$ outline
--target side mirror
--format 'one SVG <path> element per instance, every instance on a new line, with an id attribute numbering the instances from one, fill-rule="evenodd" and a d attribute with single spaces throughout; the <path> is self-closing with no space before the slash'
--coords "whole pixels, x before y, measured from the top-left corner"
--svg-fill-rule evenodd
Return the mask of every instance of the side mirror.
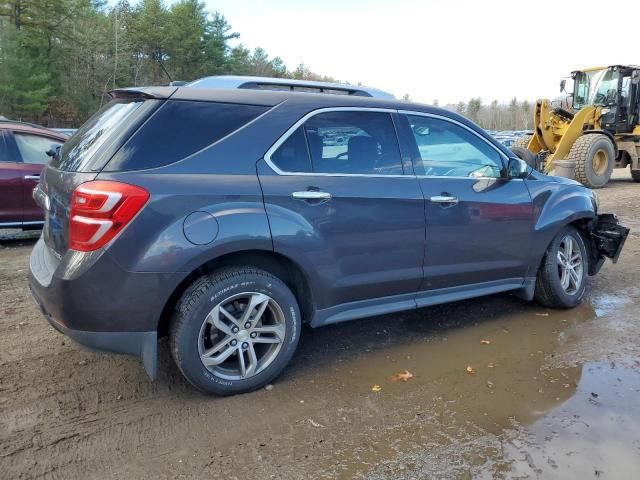
<path id="1" fill-rule="evenodd" d="M 560 91 L 561 93 L 565 92 L 566 83 L 566 79 L 562 79 L 560 83 Z"/>
<path id="2" fill-rule="evenodd" d="M 55 144 L 52 144 L 50 148 L 45 152 L 47 156 L 53 158 L 57 155 L 58 151 L 60 148 L 60 146 Z"/>
<path id="3" fill-rule="evenodd" d="M 525 161 L 519 158 L 510 158 L 508 162 L 507 169 L 507 174 L 508 178 L 525 178 L 528 176 L 530 167 Z"/>

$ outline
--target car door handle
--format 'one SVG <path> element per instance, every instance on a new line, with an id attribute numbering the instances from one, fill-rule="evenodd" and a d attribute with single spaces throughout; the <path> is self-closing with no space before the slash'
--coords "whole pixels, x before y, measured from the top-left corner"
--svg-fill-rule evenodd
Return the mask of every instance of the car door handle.
<path id="1" fill-rule="evenodd" d="M 308 200 L 328 200 L 332 198 L 331 194 L 327 192 L 309 190 L 305 191 L 300 191 L 294 192 L 290 195 L 295 199 Z"/>
<path id="2" fill-rule="evenodd" d="M 430 201 L 434 203 L 451 204 L 457 204 L 458 202 L 458 198 L 453 196 L 446 196 L 442 195 L 440 196 L 434 196 L 430 197 Z"/>
<path id="3" fill-rule="evenodd" d="M 35 180 L 39 181 L 40 179 L 40 175 L 25 175 L 23 178 L 26 180 Z"/>

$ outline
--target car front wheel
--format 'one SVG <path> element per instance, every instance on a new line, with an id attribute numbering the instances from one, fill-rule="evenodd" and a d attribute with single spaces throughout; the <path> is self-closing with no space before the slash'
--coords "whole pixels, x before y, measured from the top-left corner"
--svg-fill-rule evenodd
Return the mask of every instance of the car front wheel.
<path id="1" fill-rule="evenodd" d="M 228 395 L 246 392 L 259 388 L 271 381 L 282 372 L 294 353 L 299 339 L 301 322 L 298 304 L 290 289 L 280 280 L 267 272 L 250 267 L 223 269 L 198 279 L 186 290 L 177 307 L 170 331 L 171 350 L 175 363 L 188 381 L 200 390 L 220 395 Z"/>
<path id="2" fill-rule="evenodd" d="M 586 248 L 582 237 L 576 228 L 569 226 L 563 229 L 554 239 L 549 246 L 541 264 L 537 277 L 535 296 L 536 300 L 546 306 L 554 308 L 573 308 L 582 300 L 585 291 L 588 266 L 588 258 Z"/>

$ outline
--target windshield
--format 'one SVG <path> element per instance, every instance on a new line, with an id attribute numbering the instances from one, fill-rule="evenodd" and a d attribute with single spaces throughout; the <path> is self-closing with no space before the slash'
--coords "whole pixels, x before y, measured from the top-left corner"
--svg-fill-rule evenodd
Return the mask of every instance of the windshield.
<path id="1" fill-rule="evenodd" d="M 616 104 L 618 81 L 618 71 L 606 69 L 584 72 L 576 72 L 574 83 L 574 91 L 573 104 L 574 110 L 578 110 L 588 105 L 601 106 Z"/>

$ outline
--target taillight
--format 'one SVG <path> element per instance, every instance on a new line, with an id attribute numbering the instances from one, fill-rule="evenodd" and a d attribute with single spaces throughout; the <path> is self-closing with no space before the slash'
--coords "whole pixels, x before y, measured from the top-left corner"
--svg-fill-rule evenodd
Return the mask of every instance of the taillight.
<path id="1" fill-rule="evenodd" d="M 85 182 L 78 186 L 72 194 L 69 221 L 69 248 L 80 251 L 93 251 L 103 246 L 125 227 L 140 210 L 149 198 L 149 193 L 141 187 L 113 181 L 98 181 Z"/>

